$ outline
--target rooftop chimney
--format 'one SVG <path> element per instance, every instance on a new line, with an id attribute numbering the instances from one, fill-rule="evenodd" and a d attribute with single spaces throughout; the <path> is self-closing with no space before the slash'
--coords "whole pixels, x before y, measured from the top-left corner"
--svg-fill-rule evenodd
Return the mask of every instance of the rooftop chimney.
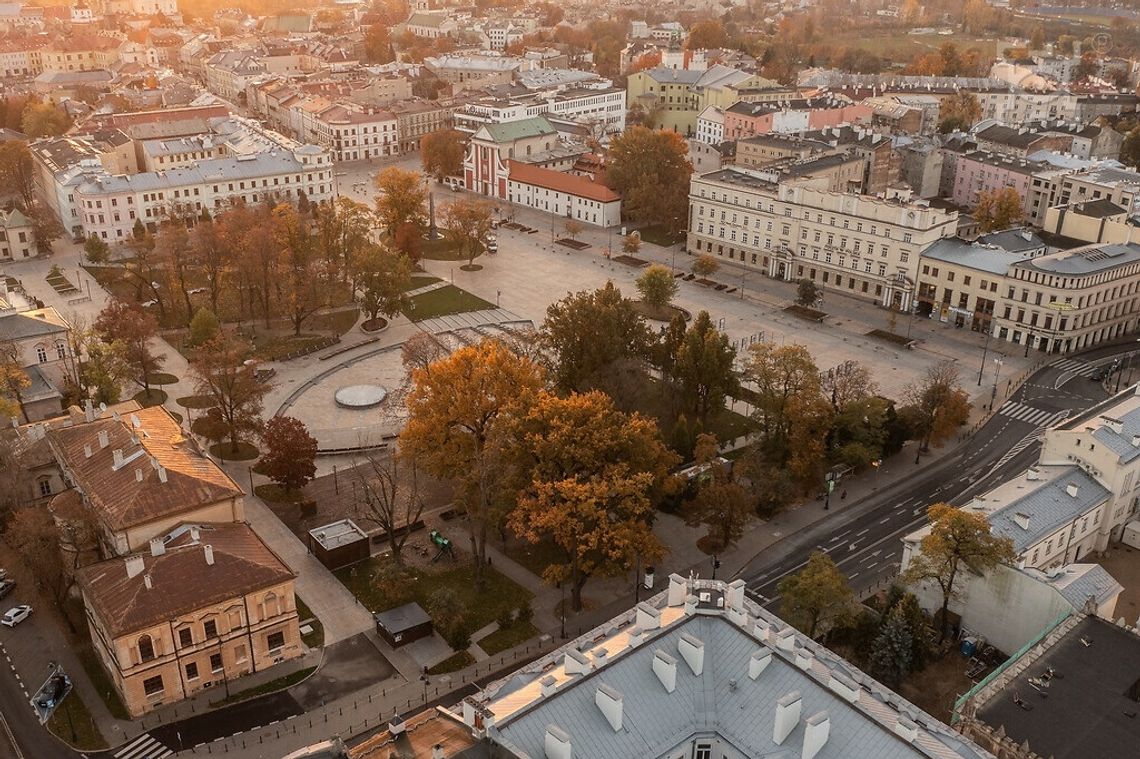
<path id="1" fill-rule="evenodd" d="M 795 630 L 790 627 L 785 627 L 776 634 L 776 646 L 781 650 L 789 652 L 793 651 L 795 647 Z"/>
<path id="2" fill-rule="evenodd" d="M 825 745 L 829 737 L 830 721 L 827 711 L 821 711 L 808 718 L 806 724 L 801 759 L 813 759 Z"/>
<path id="3" fill-rule="evenodd" d="M 795 650 L 794 658 L 796 666 L 802 670 L 810 670 L 812 661 L 812 656 L 806 647 L 800 647 Z"/>
<path id="4" fill-rule="evenodd" d="M 754 652 L 749 659 L 748 670 L 748 677 L 753 680 L 757 679 L 770 663 L 772 659 L 772 653 L 770 649 L 766 648 L 761 648 Z"/>
<path id="5" fill-rule="evenodd" d="M 1131 439 L 1131 443 L 1133 447 L 1140 447 L 1140 434 L 1134 434 Z"/>
<path id="6" fill-rule="evenodd" d="M 117 470 L 117 469 L 121 467 L 123 463 L 123 453 L 122 449 L 113 449 L 113 468 Z"/>
<path id="7" fill-rule="evenodd" d="M 92 455 L 92 449 L 90 445 L 85 445 L 84 450 L 85 458 L 90 458 Z"/>
<path id="8" fill-rule="evenodd" d="M 668 606 L 673 607 L 682 605 L 688 593 L 687 586 L 685 579 L 676 573 L 672 573 L 669 578 L 667 601 Z"/>
<path id="9" fill-rule="evenodd" d="M 593 664 L 595 668 L 599 669 L 607 663 L 608 657 L 608 649 L 603 646 L 594 649 L 594 653 Z"/>
<path id="10" fill-rule="evenodd" d="M 659 649 L 655 651 L 652 663 L 652 670 L 668 693 L 672 693 L 676 688 L 677 660 L 673 657 Z"/>
<path id="11" fill-rule="evenodd" d="M 728 585 L 725 594 L 725 606 L 729 609 L 743 609 L 744 595 L 746 584 L 743 579 L 737 579 Z"/>
<path id="12" fill-rule="evenodd" d="M 646 602 L 641 602 L 636 608 L 636 626 L 642 630 L 651 630 L 660 628 L 661 618 L 661 611 Z"/>
<path id="13" fill-rule="evenodd" d="M 547 675 L 540 680 L 540 692 L 543 697 L 551 696 L 557 689 L 557 683 L 556 678 L 552 675 Z"/>
<path id="14" fill-rule="evenodd" d="M 1026 472 L 1026 479 L 1029 481 L 1037 481 L 1040 476 L 1039 470 L 1035 467 L 1030 467 Z"/>
<path id="15" fill-rule="evenodd" d="M 842 698 L 850 703 L 855 703 L 859 697 L 859 687 L 850 679 L 838 673 L 832 673 L 829 679 L 828 686 L 831 690 Z"/>
<path id="16" fill-rule="evenodd" d="M 165 543 L 161 537 L 153 538 L 149 541 L 151 556 L 162 556 L 165 552 Z"/>
<path id="17" fill-rule="evenodd" d="M 85 401 L 84 413 L 86 422 L 93 422 L 95 418 L 94 407 L 93 401 L 90 398 Z"/>
<path id="18" fill-rule="evenodd" d="M 213 545 L 207 544 L 204 547 L 204 552 L 206 563 L 211 566 L 214 564 L 214 554 L 212 546 Z"/>
<path id="19" fill-rule="evenodd" d="M 1077 498 L 1079 491 L 1079 487 L 1076 483 L 1070 482 L 1066 486 L 1066 492 L 1070 497 Z"/>
<path id="20" fill-rule="evenodd" d="M 700 676 L 703 672 L 704 646 L 703 642 L 688 633 L 682 632 L 678 640 L 678 650 L 692 671 L 694 675 Z"/>
<path id="21" fill-rule="evenodd" d="M 802 699 L 799 691 L 792 691 L 777 701 L 776 711 L 773 732 L 773 741 L 778 745 L 782 744 L 797 726 L 802 709 Z"/>
<path id="22" fill-rule="evenodd" d="M 619 692 L 604 684 L 598 684 L 595 695 L 595 703 L 615 732 L 620 731 L 622 727 L 622 697 Z"/>
<path id="23" fill-rule="evenodd" d="M 191 526 L 189 530 L 190 534 L 192 540 L 196 542 L 200 539 L 200 532 L 198 526 Z"/>
<path id="24" fill-rule="evenodd" d="M 1109 417 L 1102 417 L 1106 425 L 1114 432 L 1118 434 L 1122 434 L 1123 428 L 1123 423 L 1121 420 Z"/>
<path id="25" fill-rule="evenodd" d="M 136 482 L 142 482 L 143 478 L 143 474 L 142 469 L 136 468 L 135 472 L 136 478 Z"/>
<path id="26" fill-rule="evenodd" d="M 166 483 L 168 480 L 167 472 L 164 466 L 159 466 L 158 471 L 158 477 L 161 483 Z"/>
<path id="27" fill-rule="evenodd" d="M 567 733 L 556 725 L 551 724 L 547 726 L 544 738 L 544 751 L 546 759 L 571 759 L 572 753 L 570 739 Z"/>
<path id="28" fill-rule="evenodd" d="M 144 574 L 143 577 L 144 584 L 146 589 L 152 589 L 152 580 L 150 574 Z"/>
<path id="29" fill-rule="evenodd" d="M 584 674 L 589 672 L 591 668 L 591 663 L 581 652 L 572 648 L 567 650 L 563 660 L 564 671 L 568 674 Z"/>
<path id="30" fill-rule="evenodd" d="M 1024 530 L 1028 530 L 1030 521 L 1030 516 L 1021 512 L 1016 512 L 1014 515 L 1014 520 L 1018 527 Z"/>
<path id="31" fill-rule="evenodd" d="M 912 743 L 918 736 L 918 727 L 914 722 L 904 716 L 900 715 L 897 720 L 894 733 L 908 743 Z"/>
<path id="32" fill-rule="evenodd" d="M 125 564 L 128 578 L 133 578 L 142 573 L 145 567 L 144 559 L 142 555 L 135 554 L 126 557 Z"/>

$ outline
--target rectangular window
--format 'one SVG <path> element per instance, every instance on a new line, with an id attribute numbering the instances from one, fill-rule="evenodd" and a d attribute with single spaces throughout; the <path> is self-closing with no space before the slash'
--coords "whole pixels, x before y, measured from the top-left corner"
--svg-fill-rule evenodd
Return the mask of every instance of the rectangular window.
<path id="1" fill-rule="evenodd" d="M 212 638 L 218 636 L 216 621 L 211 619 L 206 621 L 204 624 L 204 631 L 206 638 Z"/>
<path id="2" fill-rule="evenodd" d="M 163 682 L 161 675 L 157 675 L 143 681 L 144 692 L 147 696 L 151 696 L 162 693 L 164 689 Z"/>
<path id="3" fill-rule="evenodd" d="M 283 631 L 278 631 L 269 634 L 267 637 L 267 646 L 270 651 L 274 651 L 283 647 L 285 643 L 284 635 Z"/>
<path id="4" fill-rule="evenodd" d="M 183 628 L 179 630 L 179 638 L 180 646 L 185 647 L 190 647 L 193 643 L 193 639 L 192 630 L 189 628 Z"/>
<path id="5" fill-rule="evenodd" d="M 223 664 L 222 655 L 219 653 L 215 653 L 210 656 L 210 663 L 211 671 L 215 673 L 220 672 L 223 668 Z"/>
<path id="6" fill-rule="evenodd" d="M 195 680 L 199 677 L 197 663 L 192 663 L 185 665 L 186 680 Z"/>

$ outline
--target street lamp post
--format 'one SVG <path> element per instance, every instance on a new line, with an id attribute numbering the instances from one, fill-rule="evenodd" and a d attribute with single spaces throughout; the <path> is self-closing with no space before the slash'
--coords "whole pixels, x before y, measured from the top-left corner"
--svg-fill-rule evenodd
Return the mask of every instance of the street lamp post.
<path id="1" fill-rule="evenodd" d="M 977 383 L 977 386 L 980 387 L 982 383 L 983 374 L 986 364 L 986 360 L 988 352 L 988 347 L 991 335 L 991 329 L 989 325 L 987 325 L 986 333 L 986 337 L 983 348 L 983 354 L 980 365 Z"/>
<path id="2" fill-rule="evenodd" d="M 990 410 L 993 411 L 996 405 L 996 394 L 999 378 L 1000 370 L 1003 364 L 1003 359 L 999 357 L 995 357 L 993 360 L 995 365 L 995 370 L 993 386 L 991 394 Z"/>

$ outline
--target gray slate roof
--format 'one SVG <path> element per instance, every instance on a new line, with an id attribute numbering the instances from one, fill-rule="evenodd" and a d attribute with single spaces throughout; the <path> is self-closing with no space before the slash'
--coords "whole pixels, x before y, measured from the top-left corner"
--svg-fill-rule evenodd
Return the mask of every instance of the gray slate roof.
<path id="1" fill-rule="evenodd" d="M 555 725 L 569 736 L 574 757 L 637 759 L 665 756 L 680 744 L 691 742 L 693 735 L 716 734 L 748 757 L 800 757 L 806 720 L 824 710 L 830 718 L 830 736 L 816 759 L 859 757 L 890 759 L 928 756 L 925 752 L 897 737 L 890 729 L 860 711 L 779 655 L 773 655 L 769 666 L 754 680 L 748 677 L 749 658 L 763 645 L 720 615 L 691 617 L 606 665 L 601 670 L 539 702 L 534 707 L 497 724 L 495 739 L 531 757 L 545 757 L 544 738 L 548 725 Z M 803 702 L 799 725 L 780 746 L 773 742 L 773 727 L 777 701 L 792 691 L 800 691 Z M 623 703 L 622 730 L 614 731 L 595 703 L 595 694 L 601 684 L 619 692 Z M 678 652 L 678 641 L 685 632 L 704 643 L 703 674 L 696 676 Z M 669 694 L 653 672 L 652 661 L 658 649 L 677 660 L 676 689 Z M 950 755 L 981 756 L 976 748 L 963 743 L 950 747 Z"/>
<path id="2" fill-rule="evenodd" d="M 1128 463 L 1140 456 L 1140 447 L 1132 445 L 1132 437 L 1140 434 L 1140 409 L 1136 409 L 1120 416 L 1118 420 L 1122 423 L 1121 432 L 1117 433 L 1106 424 L 1102 423 L 1093 431 L 1093 438 L 1107 447 L 1119 456 L 1121 463 Z"/>
<path id="3" fill-rule="evenodd" d="M 1042 480 L 1033 488 L 1017 499 L 989 515 L 993 535 L 1011 539 L 1015 551 L 1019 553 L 1063 526 L 1108 500 L 1111 494 L 1108 490 L 1077 466 L 1070 466 L 1048 481 Z M 1016 523 L 1016 514 L 1023 514 L 1029 518 L 1028 528 L 1024 529 Z M 1066 488 L 1071 483 L 1079 487 L 1076 497 L 1068 495 Z"/>
<path id="4" fill-rule="evenodd" d="M 67 324 L 55 309 L 50 307 L 45 309 L 27 312 L 16 313 L 0 318 L 0 341 L 11 341 L 66 332 L 68 328 Z"/>
<path id="5" fill-rule="evenodd" d="M 1053 274 L 1077 276 L 1101 272 L 1140 261 L 1140 245 L 1130 244 L 1105 244 L 1091 245 L 1036 258 L 1022 262 L 1017 265 Z"/>
<path id="6" fill-rule="evenodd" d="M 1026 258 L 1024 254 L 1010 252 L 999 248 L 964 241 L 959 238 L 943 238 L 934 242 L 922 252 L 922 257 L 968 267 L 976 270 L 1004 276 L 1012 265 Z"/>
<path id="7" fill-rule="evenodd" d="M 1086 602 L 1091 597 L 1099 604 L 1112 594 L 1122 591 L 1123 587 L 1109 572 L 1099 565 L 1090 565 L 1089 569 L 1076 578 L 1062 585 L 1057 585 L 1058 592 L 1078 611 L 1082 610 Z"/>

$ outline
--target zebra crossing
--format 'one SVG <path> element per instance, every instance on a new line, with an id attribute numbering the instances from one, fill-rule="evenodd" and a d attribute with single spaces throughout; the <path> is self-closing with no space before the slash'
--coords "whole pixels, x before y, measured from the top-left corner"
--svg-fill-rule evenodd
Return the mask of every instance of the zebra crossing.
<path id="1" fill-rule="evenodd" d="M 1008 401 L 999 408 L 998 413 L 1019 421 L 1025 422 L 1034 426 L 1044 426 L 1045 421 L 1051 417 L 1055 416 L 1056 412 L 1038 409 L 1030 406 L 1012 401 Z"/>
<path id="2" fill-rule="evenodd" d="M 148 733 L 144 733 L 123 746 L 113 754 L 115 759 L 163 759 L 174 754 L 172 750 L 160 742 Z"/>
<path id="3" fill-rule="evenodd" d="M 1086 377 L 1090 376 L 1096 371 L 1097 367 L 1091 364 L 1071 358 L 1062 358 L 1052 363 L 1051 366 L 1076 375 Z"/>

